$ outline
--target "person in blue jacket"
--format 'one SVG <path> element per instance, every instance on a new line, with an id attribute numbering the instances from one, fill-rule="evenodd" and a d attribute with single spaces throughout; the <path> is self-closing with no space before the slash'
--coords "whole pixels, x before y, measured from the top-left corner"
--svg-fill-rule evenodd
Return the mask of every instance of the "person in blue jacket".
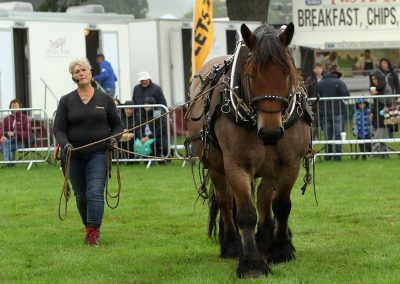
<path id="1" fill-rule="evenodd" d="M 96 81 L 99 82 L 100 85 L 106 92 L 108 94 L 113 98 L 115 97 L 115 83 L 117 80 L 117 78 L 111 65 L 106 59 L 105 61 L 105 56 L 102 54 L 98 54 L 96 57 L 96 63 L 99 64 L 100 72 L 101 73 L 97 75 L 92 78 Z"/>
<path id="2" fill-rule="evenodd" d="M 372 125 L 371 125 L 369 104 L 365 98 L 357 98 L 355 102 L 356 103 L 356 107 L 355 111 L 353 115 L 353 125 L 352 129 L 353 135 L 359 140 L 367 140 L 371 139 L 372 135 Z M 358 143 L 360 152 L 371 152 L 371 143 L 367 143 L 367 141 L 362 141 L 365 143 Z M 368 157 L 364 154 L 361 159 L 365 159 Z M 358 160 L 358 155 L 357 158 Z"/>

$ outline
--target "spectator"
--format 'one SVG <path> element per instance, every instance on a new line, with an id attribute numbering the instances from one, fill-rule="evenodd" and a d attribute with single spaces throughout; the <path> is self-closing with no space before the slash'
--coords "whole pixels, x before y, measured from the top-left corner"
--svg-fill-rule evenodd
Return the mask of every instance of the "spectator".
<path id="1" fill-rule="evenodd" d="M 391 64 L 390 60 L 386 58 L 382 58 L 379 62 L 379 66 L 376 71 L 375 74 L 379 86 L 384 86 L 383 93 L 385 95 L 391 95 L 400 93 L 400 84 L 398 76 Z M 384 103 L 384 107 L 390 107 L 398 102 L 395 102 L 396 98 L 383 98 Z M 398 125 L 397 124 L 388 126 L 389 130 L 389 138 L 394 138 L 394 132 L 398 130 Z M 382 103 L 382 98 L 380 100 Z"/>
<path id="2" fill-rule="evenodd" d="M 0 120 L 0 151 L 2 154 L 3 148 L 3 143 L 1 142 L 1 138 L 4 134 L 4 130 L 2 122 Z"/>
<path id="3" fill-rule="evenodd" d="M 125 108 L 122 109 L 121 117 L 124 128 L 124 132 L 125 131 L 129 130 L 129 132 L 124 133 L 123 137 L 121 138 L 122 142 L 120 142 L 121 144 L 121 148 L 125 150 L 130 152 L 134 152 L 134 130 L 132 130 L 134 127 L 137 120 L 135 117 L 134 107 L 126 107 L 129 106 L 133 106 L 133 101 L 127 101 L 124 103 L 125 107 Z M 127 159 L 134 159 L 134 154 L 125 152 L 124 154 L 124 158 Z"/>
<path id="4" fill-rule="evenodd" d="M 321 121 L 326 140 L 341 140 L 340 134 L 343 130 L 344 120 L 343 114 L 345 109 L 344 103 L 340 100 L 337 99 L 333 100 L 324 100 L 319 102 L 319 109 L 321 117 Z M 345 97 L 350 96 L 346 85 L 340 78 L 342 75 L 331 63 L 326 64 L 322 79 L 317 83 L 316 90 L 321 98 L 338 97 Z M 341 144 L 335 144 L 335 151 L 333 152 L 332 144 L 328 144 L 324 147 L 326 153 L 342 153 L 342 148 Z M 341 160 L 341 156 L 337 155 L 333 155 L 334 160 Z M 332 155 L 328 155 L 324 158 L 331 161 Z"/>
<path id="5" fill-rule="evenodd" d="M 116 106 L 117 107 L 121 105 L 121 102 L 118 98 L 114 98 L 114 102 Z"/>
<path id="6" fill-rule="evenodd" d="M 386 58 L 382 58 L 379 62 L 379 66 L 374 74 L 378 80 L 378 84 L 383 84 L 384 81 L 384 87 L 383 94 L 386 95 L 399 94 L 400 92 L 400 86 L 399 79 L 396 72 L 394 70 L 390 61 Z"/>
<path id="7" fill-rule="evenodd" d="M 353 135 L 359 140 L 371 139 L 371 130 L 370 111 L 368 107 L 368 102 L 363 98 L 357 98 L 356 101 L 356 110 L 353 116 Z M 360 151 L 364 153 L 367 152 L 371 152 L 371 143 L 360 143 L 359 146 Z M 366 159 L 367 155 L 362 155 L 362 159 Z"/>
<path id="8" fill-rule="evenodd" d="M 144 103 L 144 99 L 148 97 L 150 97 L 154 98 L 156 104 L 161 104 L 167 107 L 167 103 L 162 90 L 159 86 L 152 82 L 151 77 L 147 71 L 143 71 L 138 74 L 138 78 L 139 84 L 138 84 L 134 87 L 132 99 L 135 105 L 143 105 Z"/>
<path id="9" fill-rule="evenodd" d="M 11 114 L 5 117 L 3 123 L 3 128 L 1 133 L 0 140 L 2 147 L 3 156 L 5 161 L 13 161 L 13 152 L 21 148 L 29 146 L 29 141 L 31 137 L 32 133 L 29 117 L 21 111 L 18 111 L 18 109 L 22 108 L 22 103 L 18 99 L 14 99 L 9 103 L 9 108 L 12 109 Z M 8 163 L 7 166 L 10 167 L 14 167 L 16 163 Z"/>
<path id="10" fill-rule="evenodd" d="M 164 157 L 168 155 L 168 137 L 167 120 L 164 116 L 163 118 L 157 119 L 144 125 L 138 133 L 141 136 L 136 136 L 141 139 L 142 144 L 146 143 L 150 139 L 155 139 L 155 140 L 152 146 L 152 155 L 159 157 Z M 145 112 L 142 112 L 142 116 L 141 121 L 145 122 L 156 118 L 161 115 L 162 111 L 159 107 L 150 106 L 156 103 L 154 98 L 150 97 L 146 97 L 144 100 L 144 105 L 150 105 L 144 108 Z"/>
<path id="11" fill-rule="evenodd" d="M 359 57 L 359 58 L 355 64 L 355 69 L 359 71 L 364 71 L 361 73 L 365 76 L 369 75 L 375 68 L 376 62 L 375 64 L 375 59 L 372 57 L 371 52 L 369 49 L 365 49 L 367 50 L 364 50 L 363 55 Z"/>
<path id="12" fill-rule="evenodd" d="M 98 245 L 104 210 L 104 188 L 107 176 L 107 149 L 111 146 L 106 142 L 98 143 L 74 152 L 74 148 L 87 145 L 122 132 L 123 127 L 115 105 L 111 97 L 91 86 L 92 76 L 90 62 L 85 58 L 72 61 L 69 66 L 69 71 L 77 85 L 77 89 L 61 98 L 56 114 L 54 126 L 55 137 L 59 144 L 63 147 L 62 164 L 65 171 L 65 154 L 72 150 L 69 175 L 76 199 L 77 207 L 86 230 L 85 242 L 89 245 Z M 110 138 L 110 144 L 114 146 L 118 141 L 114 138 Z"/>
<path id="13" fill-rule="evenodd" d="M 374 129 L 374 133 L 373 135 L 374 139 L 382 139 L 389 138 L 389 130 L 384 124 L 384 111 L 386 98 L 374 98 L 374 104 L 372 109 L 371 114 L 372 125 Z M 380 82 L 375 74 L 371 74 L 369 78 L 370 78 L 370 96 L 378 96 L 383 95 L 386 83 L 385 80 L 381 79 Z M 389 158 L 389 154 L 386 154 L 387 150 L 387 145 L 383 142 L 374 142 L 372 146 L 372 152 L 384 152 L 385 154 L 376 155 L 373 157 L 382 158 Z"/>
<path id="14" fill-rule="evenodd" d="M 100 72 L 101 73 L 93 77 L 94 80 L 98 82 L 108 95 L 109 94 L 113 99 L 115 96 L 115 90 L 116 88 L 115 83 L 117 80 L 117 78 L 111 65 L 106 59 L 105 61 L 105 56 L 102 54 L 98 54 L 96 57 L 96 63 L 99 64 Z"/>
<path id="15" fill-rule="evenodd" d="M 167 106 L 167 103 L 162 90 L 159 86 L 152 82 L 152 79 L 150 75 L 147 71 L 143 71 L 138 74 L 138 78 L 139 84 L 134 87 L 132 99 L 135 105 L 139 105 L 150 104 L 159 104 Z M 151 108 L 146 111 L 144 109 L 140 109 L 138 115 L 140 125 L 150 119 L 149 117 L 159 116 L 165 112 L 164 109 L 160 109 L 159 107 L 153 110 Z M 164 140 L 167 139 L 166 135 L 159 133 L 161 132 L 156 131 L 155 138 L 157 142 L 153 145 L 156 151 L 153 151 L 153 155 L 158 155 L 165 154 L 165 148 L 163 148 L 167 145 L 167 141 Z M 150 128 L 158 124 L 161 128 L 161 126 L 165 129 L 168 122 L 167 116 L 164 116 L 150 125 Z M 142 143 L 148 136 L 145 132 L 145 127 L 135 132 L 135 137 L 142 139 Z M 161 141 L 156 137 L 161 137 L 164 139 Z M 159 145 L 163 145 L 162 147 Z"/>
<path id="16" fill-rule="evenodd" d="M 327 66 L 325 65 L 330 64 L 337 70 L 339 70 L 338 60 L 337 59 L 338 55 L 336 51 L 332 51 L 327 55 L 323 57 L 321 62 L 322 66 Z"/>
<path id="17" fill-rule="evenodd" d="M 316 89 L 316 86 L 318 82 L 322 79 L 323 69 L 322 65 L 316 62 L 313 66 L 313 74 L 307 78 L 305 82 L 307 89 L 308 97 L 313 98 L 317 98 L 318 96 Z M 313 127 L 313 139 L 320 139 L 320 117 L 319 113 L 318 104 L 316 104 L 314 100 L 312 109 L 314 114 Z"/>

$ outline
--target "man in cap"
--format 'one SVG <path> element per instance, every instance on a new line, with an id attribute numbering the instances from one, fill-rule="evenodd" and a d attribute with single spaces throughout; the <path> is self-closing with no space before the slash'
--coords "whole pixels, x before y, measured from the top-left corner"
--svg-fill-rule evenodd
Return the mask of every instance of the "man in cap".
<path id="1" fill-rule="evenodd" d="M 144 98 L 150 97 L 154 98 L 156 104 L 161 104 L 167 107 L 167 103 L 162 90 L 160 86 L 152 82 L 150 74 L 146 71 L 141 71 L 143 72 L 139 72 L 138 77 L 139 84 L 134 87 L 132 99 L 135 105 L 144 105 Z"/>
<path id="2" fill-rule="evenodd" d="M 139 83 L 134 88 L 133 93 L 132 100 L 135 105 L 150 105 L 157 104 L 167 106 L 167 103 L 162 90 L 160 86 L 152 82 L 150 74 L 146 71 L 143 71 L 138 74 L 138 79 Z M 165 113 L 165 109 L 161 107 L 153 106 L 149 106 L 140 109 L 138 116 L 140 119 L 139 124 L 142 124 Z M 163 148 L 168 147 L 167 131 L 166 133 L 161 131 L 156 133 L 156 141 L 155 145 L 159 148 Z M 158 125 L 162 129 L 167 129 L 168 120 L 167 116 L 163 116 L 163 117 L 154 121 L 151 125 Z M 135 131 L 135 135 L 141 138 L 147 136 L 144 126 L 142 128 Z M 159 149 L 152 153 L 156 156 L 165 156 L 167 153 L 167 151 L 162 151 Z M 151 112 L 146 108 L 150 108 Z M 155 131 L 154 127 L 152 131 Z M 160 147 L 161 144 L 164 147 Z"/>

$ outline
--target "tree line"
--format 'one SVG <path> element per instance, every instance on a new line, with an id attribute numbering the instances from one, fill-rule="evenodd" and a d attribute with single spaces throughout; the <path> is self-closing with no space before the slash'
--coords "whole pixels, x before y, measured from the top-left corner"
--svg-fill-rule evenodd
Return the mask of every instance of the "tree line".
<path id="1" fill-rule="evenodd" d="M 36 10 L 50 12 L 65 12 L 68 7 L 86 4 L 100 4 L 104 6 L 106 12 L 110 12 L 122 14 L 133 14 L 136 19 L 141 19 L 146 18 L 149 8 L 147 0 L 115 0 L 111 1 L 103 0 L 32 0 L 31 2 Z M 245 1 L 241 0 L 214 0 L 214 17 L 218 18 L 223 17 L 228 17 L 232 20 L 245 21 L 252 21 L 267 22 L 270 0 L 249 0 Z M 184 17 L 191 17 L 192 12 L 188 12 Z M 6 1 L 0 1 L 1 2 L 8 2 Z"/>

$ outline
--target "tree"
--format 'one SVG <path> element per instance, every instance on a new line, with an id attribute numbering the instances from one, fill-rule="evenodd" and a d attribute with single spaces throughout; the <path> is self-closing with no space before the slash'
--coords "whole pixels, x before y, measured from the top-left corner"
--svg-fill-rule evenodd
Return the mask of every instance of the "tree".
<path id="1" fill-rule="evenodd" d="M 88 0 L 86 4 L 99 4 L 103 5 L 106 12 L 111 12 L 121 14 L 133 14 L 136 19 L 140 19 L 145 18 L 149 10 L 148 4 L 148 0 L 115 0 L 111 1 L 107 0 Z"/>
<path id="2" fill-rule="evenodd" d="M 247 21 L 254 21 L 267 22 L 268 16 L 268 12 L 270 0 L 246 0 L 248 1 L 240 0 L 226 0 L 226 4 L 227 8 L 228 16 L 230 20 Z"/>
<path id="3" fill-rule="evenodd" d="M 224 18 L 228 17 L 227 14 L 226 5 L 225 0 L 214 0 L 213 3 L 213 14 L 214 18 Z M 193 10 L 191 10 L 184 14 L 183 18 L 188 19 L 193 19 Z"/>
<path id="4" fill-rule="evenodd" d="M 72 1 L 64 0 L 45 0 L 39 7 L 39 11 L 56 12 L 65 12 L 68 7 L 71 6 L 75 6 L 80 5 L 85 2 L 87 1 L 85 0 L 76 0 Z"/>
<path id="5" fill-rule="evenodd" d="M 107 0 L 44 0 L 40 5 L 38 9 L 39 11 L 58 12 L 64 12 L 67 8 L 71 6 L 75 6 L 85 4 L 98 4 L 103 5 L 106 12 L 109 13 L 109 12 L 121 14 L 133 14 L 136 19 L 145 18 L 147 13 L 149 9 L 147 0 L 115 0 L 111 1 Z M 31 2 L 39 2 L 37 0 Z"/>

